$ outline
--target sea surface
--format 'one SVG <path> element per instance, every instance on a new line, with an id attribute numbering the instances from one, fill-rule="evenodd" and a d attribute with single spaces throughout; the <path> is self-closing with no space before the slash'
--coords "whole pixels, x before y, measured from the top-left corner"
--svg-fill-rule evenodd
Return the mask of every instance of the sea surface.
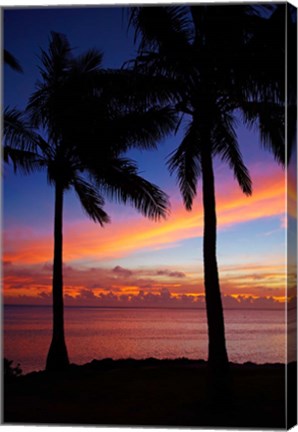
<path id="1" fill-rule="evenodd" d="M 173 358 L 186 357 L 192 359 L 207 359 L 208 348 L 206 314 L 204 310 L 177 309 L 148 309 L 134 308 L 130 309 L 76 308 L 65 308 L 65 328 L 67 345 L 70 361 L 77 364 L 87 363 L 94 359 L 110 358 L 117 359 L 129 357 L 139 359 L 151 357 L 162 358 Z M 276 362 L 285 363 L 286 341 L 285 333 L 286 331 L 284 311 L 258 310 L 225 310 L 225 316 L 227 345 L 230 361 L 240 363 L 251 361 L 259 364 Z M 44 369 L 47 352 L 51 341 L 51 307 L 3 306 L 3 356 L 21 365 L 23 372 Z"/>

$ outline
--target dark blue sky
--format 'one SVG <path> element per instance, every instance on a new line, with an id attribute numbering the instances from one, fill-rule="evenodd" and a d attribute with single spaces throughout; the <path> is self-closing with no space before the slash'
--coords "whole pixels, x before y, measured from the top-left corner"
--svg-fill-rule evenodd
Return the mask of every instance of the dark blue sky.
<path id="1" fill-rule="evenodd" d="M 18 58 L 24 70 L 24 75 L 17 76 L 5 69 L 5 101 L 10 104 L 21 106 L 26 100 L 32 89 L 38 75 L 37 65 L 39 64 L 38 58 L 41 47 L 46 48 L 48 43 L 49 35 L 51 31 L 64 33 L 68 38 L 76 54 L 92 47 L 104 52 L 103 66 L 114 68 L 121 67 L 124 61 L 133 57 L 135 51 L 132 42 L 132 32 L 127 32 L 127 8 L 112 7 L 82 8 L 45 8 L 4 9 L 4 46 Z"/>

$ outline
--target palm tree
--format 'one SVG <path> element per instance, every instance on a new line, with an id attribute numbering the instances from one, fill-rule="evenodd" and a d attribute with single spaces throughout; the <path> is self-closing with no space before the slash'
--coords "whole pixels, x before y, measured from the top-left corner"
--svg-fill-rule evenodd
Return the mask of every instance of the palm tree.
<path id="1" fill-rule="evenodd" d="M 109 217 L 104 210 L 104 194 L 121 202 L 131 204 L 145 216 L 155 220 L 166 217 L 169 205 L 167 196 L 156 186 L 147 181 L 139 175 L 136 164 L 131 160 L 123 156 L 123 152 L 129 148 L 138 145 L 144 148 L 152 148 L 161 137 L 171 130 L 175 123 L 175 116 L 172 110 L 156 105 L 142 111 L 136 97 L 128 108 L 128 100 L 133 98 L 131 93 L 128 97 L 124 91 L 118 96 L 113 90 L 113 83 L 127 80 L 129 74 L 115 71 L 105 71 L 100 68 L 102 55 L 94 49 L 74 58 L 66 36 L 52 32 L 48 51 L 41 51 L 41 79 L 37 84 L 37 88 L 30 98 L 26 111 L 22 113 L 15 110 L 6 110 L 4 158 L 6 162 L 12 161 L 15 169 L 26 174 L 39 170 L 46 170 L 48 182 L 55 190 L 54 237 L 54 256 L 52 290 L 53 298 L 53 327 L 52 340 L 47 358 L 46 370 L 61 370 L 68 366 L 69 362 L 65 341 L 63 310 L 63 256 L 62 252 L 63 212 L 63 198 L 66 191 L 72 188 L 76 193 L 87 215 L 102 226 L 109 222 Z"/>
<path id="2" fill-rule="evenodd" d="M 169 157 L 168 166 L 171 173 L 175 172 L 186 209 L 190 211 L 197 193 L 198 178 L 202 178 L 202 194 L 204 217 L 203 250 L 205 292 L 209 340 L 208 363 L 213 374 L 222 377 L 228 374 L 229 366 L 225 337 L 225 331 L 216 252 L 216 235 L 217 227 L 213 159 L 215 155 L 230 166 L 243 193 L 249 196 L 252 192 L 251 178 L 242 158 L 235 127 L 240 117 L 246 126 L 259 128 L 262 143 L 270 149 L 279 163 L 285 163 L 283 90 L 278 83 L 279 77 L 272 76 L 266 67 L 268 61 L 267 50 L 271 40 L 265 36 L 269 26 L 272 9 L 241 5 L 201 6 L 134 7 L 130 11 L 130 25 L 135 26 L 135 40 L 139 42 L 138 55 L 131 66 L 143 73 L 165 77 L 175 85 L 175 91 L 169 97 L 180 115 L 179 126 L 183 118 L 186 125 L 184 138 L 179 146 Z M 280 42 L 275 52 L 270 52 L 272 62 L 283 62 L 284 57 L 283 46 Z"/>

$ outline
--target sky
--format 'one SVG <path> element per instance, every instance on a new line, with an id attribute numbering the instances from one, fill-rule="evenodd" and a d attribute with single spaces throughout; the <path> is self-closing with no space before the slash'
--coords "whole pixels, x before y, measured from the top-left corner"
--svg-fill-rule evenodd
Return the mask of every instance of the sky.
<path id="1" fill-rule="evenodd" d="M 170 176 L 165 163 L 166 158 L 178 145 L 183 135 L 183 130 L 163 140 L 156 151 L 130 151 L 129 156 L 136 160 L 143 176 L 161 187 L 171 198 L 171 213 L 167 220 L 159 222 L 149 221 L 131 207 L 108 202 L 106 208 L 112 222 L 103 228 L 86 217 L 73 193 L 68 191 L 65 196 L 64 219 L 64 282 L 65 304 L 71 306 L 127 306 L 204 307 L 203 261 L 202 256 L 203 211 L 200 181 L 192 212 L 187 212 L 184 208 L 175 178 Z M 218 223 L 217 252 L 223 301 L 225 308 L 283 308 L 285 299 L 286 228 L 288 223 L 286 213 L 286 173 L 274 160 L 270 153 L 261 148 L 257 131 L 247 131 L 239 122 L 237 131 L 243 157 L 253 180 L 253 194 L 250 198 L 242 194 L 228 167 L 215 159 L 216 192 Z M 4 106 L 24 108 L 37 80 L 40 48 L 47 49 L 50 31 L 65 33 L 76 54 L 93 47 L 104 52 L 103 68 L 120 68 L 125 61 L 133 58 L 136 52 L 131 31 L 127 31 L 127 10 L 119 7 L 50 8 L 4 9 L 4 47 L 18 59 L 24 71 L 21 75 L 4 65 Z M 51 284 L 52 272 L 54 193 L 47 183 L 45 172 L 27 176 L 15 175 L 11 167 L 6 165 L 3 171 L 3 188 L 2 199 L 4 304 L 51 304 Z M 289 191 L 296 189 L 293 180 L 289 185 Z"/>

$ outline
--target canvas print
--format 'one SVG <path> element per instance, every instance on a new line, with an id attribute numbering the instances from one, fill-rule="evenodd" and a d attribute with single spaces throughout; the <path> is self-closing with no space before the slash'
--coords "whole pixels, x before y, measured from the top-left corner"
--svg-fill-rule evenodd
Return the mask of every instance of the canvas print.
<path id="1" fill-rule="evenodd" d="M 296 332 L 297 302 L 296 292 L 297 230 L 296 223 L 297 9 L 288 2 L 242 3 L 134 5 L 53 7 L 6 7 L 2 9 L 3 34 L 2 163 L 3 250 L 2 261 L 2 422 L 6 424 L 124 426 L 215 428 L 290 428 L 296 424 L 297 390 Z"/>

